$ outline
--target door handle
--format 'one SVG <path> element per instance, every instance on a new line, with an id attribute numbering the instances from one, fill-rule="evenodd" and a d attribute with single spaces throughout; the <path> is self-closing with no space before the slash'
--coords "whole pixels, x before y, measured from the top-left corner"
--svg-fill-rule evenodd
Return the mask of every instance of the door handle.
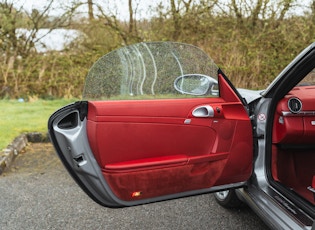
<path id="1" fill-rule="evenodd" d="M 214 109 L 209 105 L 203 105 L 198 107 L 193 110 L 192 115 L 195 117 L 214 117 Z"/>

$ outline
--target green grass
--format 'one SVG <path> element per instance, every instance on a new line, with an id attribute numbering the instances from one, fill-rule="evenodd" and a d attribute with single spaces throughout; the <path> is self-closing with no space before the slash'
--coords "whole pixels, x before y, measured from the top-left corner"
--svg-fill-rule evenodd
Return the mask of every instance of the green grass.
<path id="1" fill-rule="evenodd" d="M 14 140 L 14 138 L 23 133 L 32 132 L 36 132 L 47 133 L 47 123 L 48 119 L 52 113 L 61 107 L 71 103 L 75 101 L 75 99 L 68 100 L 64 99 L 60 99 L 58 100 L 37 100 L 33 102 L 19 102 L 16 100 L 0 100 L 0 151 L 5 148 Z"/>

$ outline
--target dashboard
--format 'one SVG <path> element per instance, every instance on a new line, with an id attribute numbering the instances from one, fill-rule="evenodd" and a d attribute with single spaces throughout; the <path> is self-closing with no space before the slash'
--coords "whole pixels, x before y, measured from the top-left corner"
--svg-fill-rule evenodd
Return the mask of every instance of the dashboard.
<path id="1" fill-rule="evenodd" d="M 284 98 L 280 100 L 277 106 L 274 122 L 273 131 L 273 144 L 313 144 L 315 136 L 315 86 L 297 86 L 290 91 Z"/>

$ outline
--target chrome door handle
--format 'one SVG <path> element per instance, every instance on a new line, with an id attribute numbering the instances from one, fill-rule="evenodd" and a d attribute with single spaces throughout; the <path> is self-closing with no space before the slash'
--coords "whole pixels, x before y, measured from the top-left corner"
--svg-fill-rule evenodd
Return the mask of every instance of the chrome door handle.
<path id="1" fill-rule="evenodd" d="M 195 117 L 214 117 L 214 109 L 209 105 L 203 105 L 198 107 L 193 110 L 192 115 Z"/>

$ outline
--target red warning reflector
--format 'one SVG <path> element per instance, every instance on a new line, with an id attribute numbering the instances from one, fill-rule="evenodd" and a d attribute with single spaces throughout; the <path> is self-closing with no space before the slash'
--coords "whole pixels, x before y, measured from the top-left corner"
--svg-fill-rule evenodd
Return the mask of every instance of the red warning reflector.
<path id="1" fill-rule="evenodd" d="M 142 195 L 142 192 L 140 191 L 135 191 L 137 192 L 133 192 L 131 196 L 134 197 L 138 197 Z"/>

